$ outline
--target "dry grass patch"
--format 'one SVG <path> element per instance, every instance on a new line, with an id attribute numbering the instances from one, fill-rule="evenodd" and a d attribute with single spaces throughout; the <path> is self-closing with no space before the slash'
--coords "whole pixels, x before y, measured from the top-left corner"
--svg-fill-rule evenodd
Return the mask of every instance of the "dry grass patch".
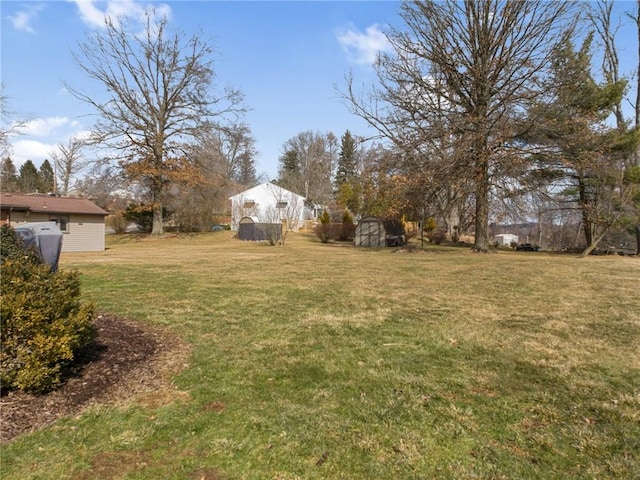
<path id="1" fill-rule="evenodd" d="M 428 246 L 425 254 L 399 254 L 390 249 L 366 250 L 343 245 L 325 245 L 308 235 L 291 235 L 283 248 L 236 241 L 229 231 L 156 241 L 133 241 L 121 237 L 110 238 L 108 251 L 93 256 L 64 254 L 60 265 L 80 269 L 85 296 L 104 309 L 170 328 L 190 345 L 190 366 L 172 380 L 187 397 L 167 405 L 147 404 L 94 412 L 68 422 L 63 432 L 45 431 L 10 445 L 3 459 L 7 478 L 23 478 L 33 464 L 25 459 L 33 454 L 45 467 L 37 470 L 39 478 L 65 478 L 70 471 L 89 468 L 98 453 L 123 450 L 125 439 L 136 439 L 136 450 L 150 453 L 145 465 L 130 472 L 130 478 L 191 478 L 201 472 L 226 478 L 633 478 L 640 478 L 640 303 L 637 293 L 640 264 L 637 259 L 617 257 L 588 258 L 521 252 L 475 255 L 464 249 Z M 79 450 L 72 467 L 55 459 L 63 449 Z"/>

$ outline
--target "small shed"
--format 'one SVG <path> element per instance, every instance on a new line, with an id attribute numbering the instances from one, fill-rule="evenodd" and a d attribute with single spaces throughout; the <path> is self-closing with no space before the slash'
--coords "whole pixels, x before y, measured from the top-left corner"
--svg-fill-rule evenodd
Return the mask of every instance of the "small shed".
<path id="1" fill-rule="evenodd" d="M 496 235 L 495 236 L 495 242 L 500 246 L 509 246 L 513 243 L 517 244 L 519 240 L 519 239 L 518 235 L 512 234 L 498 234 Z"/>
<path id="2" fill-rule="evenodd" d="M 240 219 L 238 226 L 238 231 L 237 238 L 241 240 L 252 241 L 272 241 L 276 242 L 280 241 L 282 232 L 282 225 L 277 223 L 262 223 L 254 216 L 245 216 Z"/>
<path id="3" fill-rule="evenodd" d="M 364 217 L 358 223 L 355 231 L 354 242 L 355 246 L 368 247 L 400 246 L 404 244 L 404 230 L 401 222 L 393 219 L 383 220 L 376 217 Z"/>

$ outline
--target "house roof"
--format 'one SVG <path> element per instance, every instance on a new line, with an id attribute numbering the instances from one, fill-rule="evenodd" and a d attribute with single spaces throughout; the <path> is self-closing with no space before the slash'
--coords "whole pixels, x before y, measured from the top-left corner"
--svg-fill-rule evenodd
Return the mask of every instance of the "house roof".
<path id="1" fill-rule="evenodd" d="M 59 197 L 37 194 L 33 195 L 9 193 L 0 193 L 0 208 L 7 209 L 29 211 L 36 213 L 47 213 L 99 215 L 108 215 L 106 211 L 96 205 L 88 199 L 81 198 Z"/>
<path id="2" fill-rule="evenodd" d="M 237 198 L 244 197 L 250 195 L 254 192 L 262 190 L 264 191 L 268 191 L 276 196 L 280 195 L 293 196 L 298 197 L 304 199 L 304 197 L 296 193 L 279 186 L 270 182 L 266 182 L 240 192 L 236 194 L 229 197 L 230 200 L 232 200 L 237 197 Z"/>

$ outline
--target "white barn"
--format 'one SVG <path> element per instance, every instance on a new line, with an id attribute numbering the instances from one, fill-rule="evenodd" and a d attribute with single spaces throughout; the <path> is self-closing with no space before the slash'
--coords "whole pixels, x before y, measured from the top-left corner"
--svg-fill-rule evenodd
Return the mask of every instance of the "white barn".
<path id="1" fill-rule="evenodd" d="M 245 217 L 253 217 L 257 223 L 279 223 L 286 222 L 289 230 L 296 230 L 303 227 L 304 220 L 313 218 L 313 211 L 308 208 L 304 197 L 272 183 L 266 182 L 229 197 L 231 204 L 231 230 L 238 230 L 241 219 Z"/>

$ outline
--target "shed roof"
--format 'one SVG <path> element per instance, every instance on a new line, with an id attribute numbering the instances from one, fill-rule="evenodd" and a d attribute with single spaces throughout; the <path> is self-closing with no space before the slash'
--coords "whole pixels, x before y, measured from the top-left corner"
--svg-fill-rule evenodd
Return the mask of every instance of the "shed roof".
<path id="1" fill-rule="evenodd" d="M 96 205 L 90 200 L 82 198 L 59 197 L 35 194 L 34 195 L 10 193 L 0 193 L 0 207 L 3 209 L 9 209 L 35 212 L 40 213 L 80 214 L 93 215 L 100 215 L 104 216 L 108 214 L 106 211 Z"/>

